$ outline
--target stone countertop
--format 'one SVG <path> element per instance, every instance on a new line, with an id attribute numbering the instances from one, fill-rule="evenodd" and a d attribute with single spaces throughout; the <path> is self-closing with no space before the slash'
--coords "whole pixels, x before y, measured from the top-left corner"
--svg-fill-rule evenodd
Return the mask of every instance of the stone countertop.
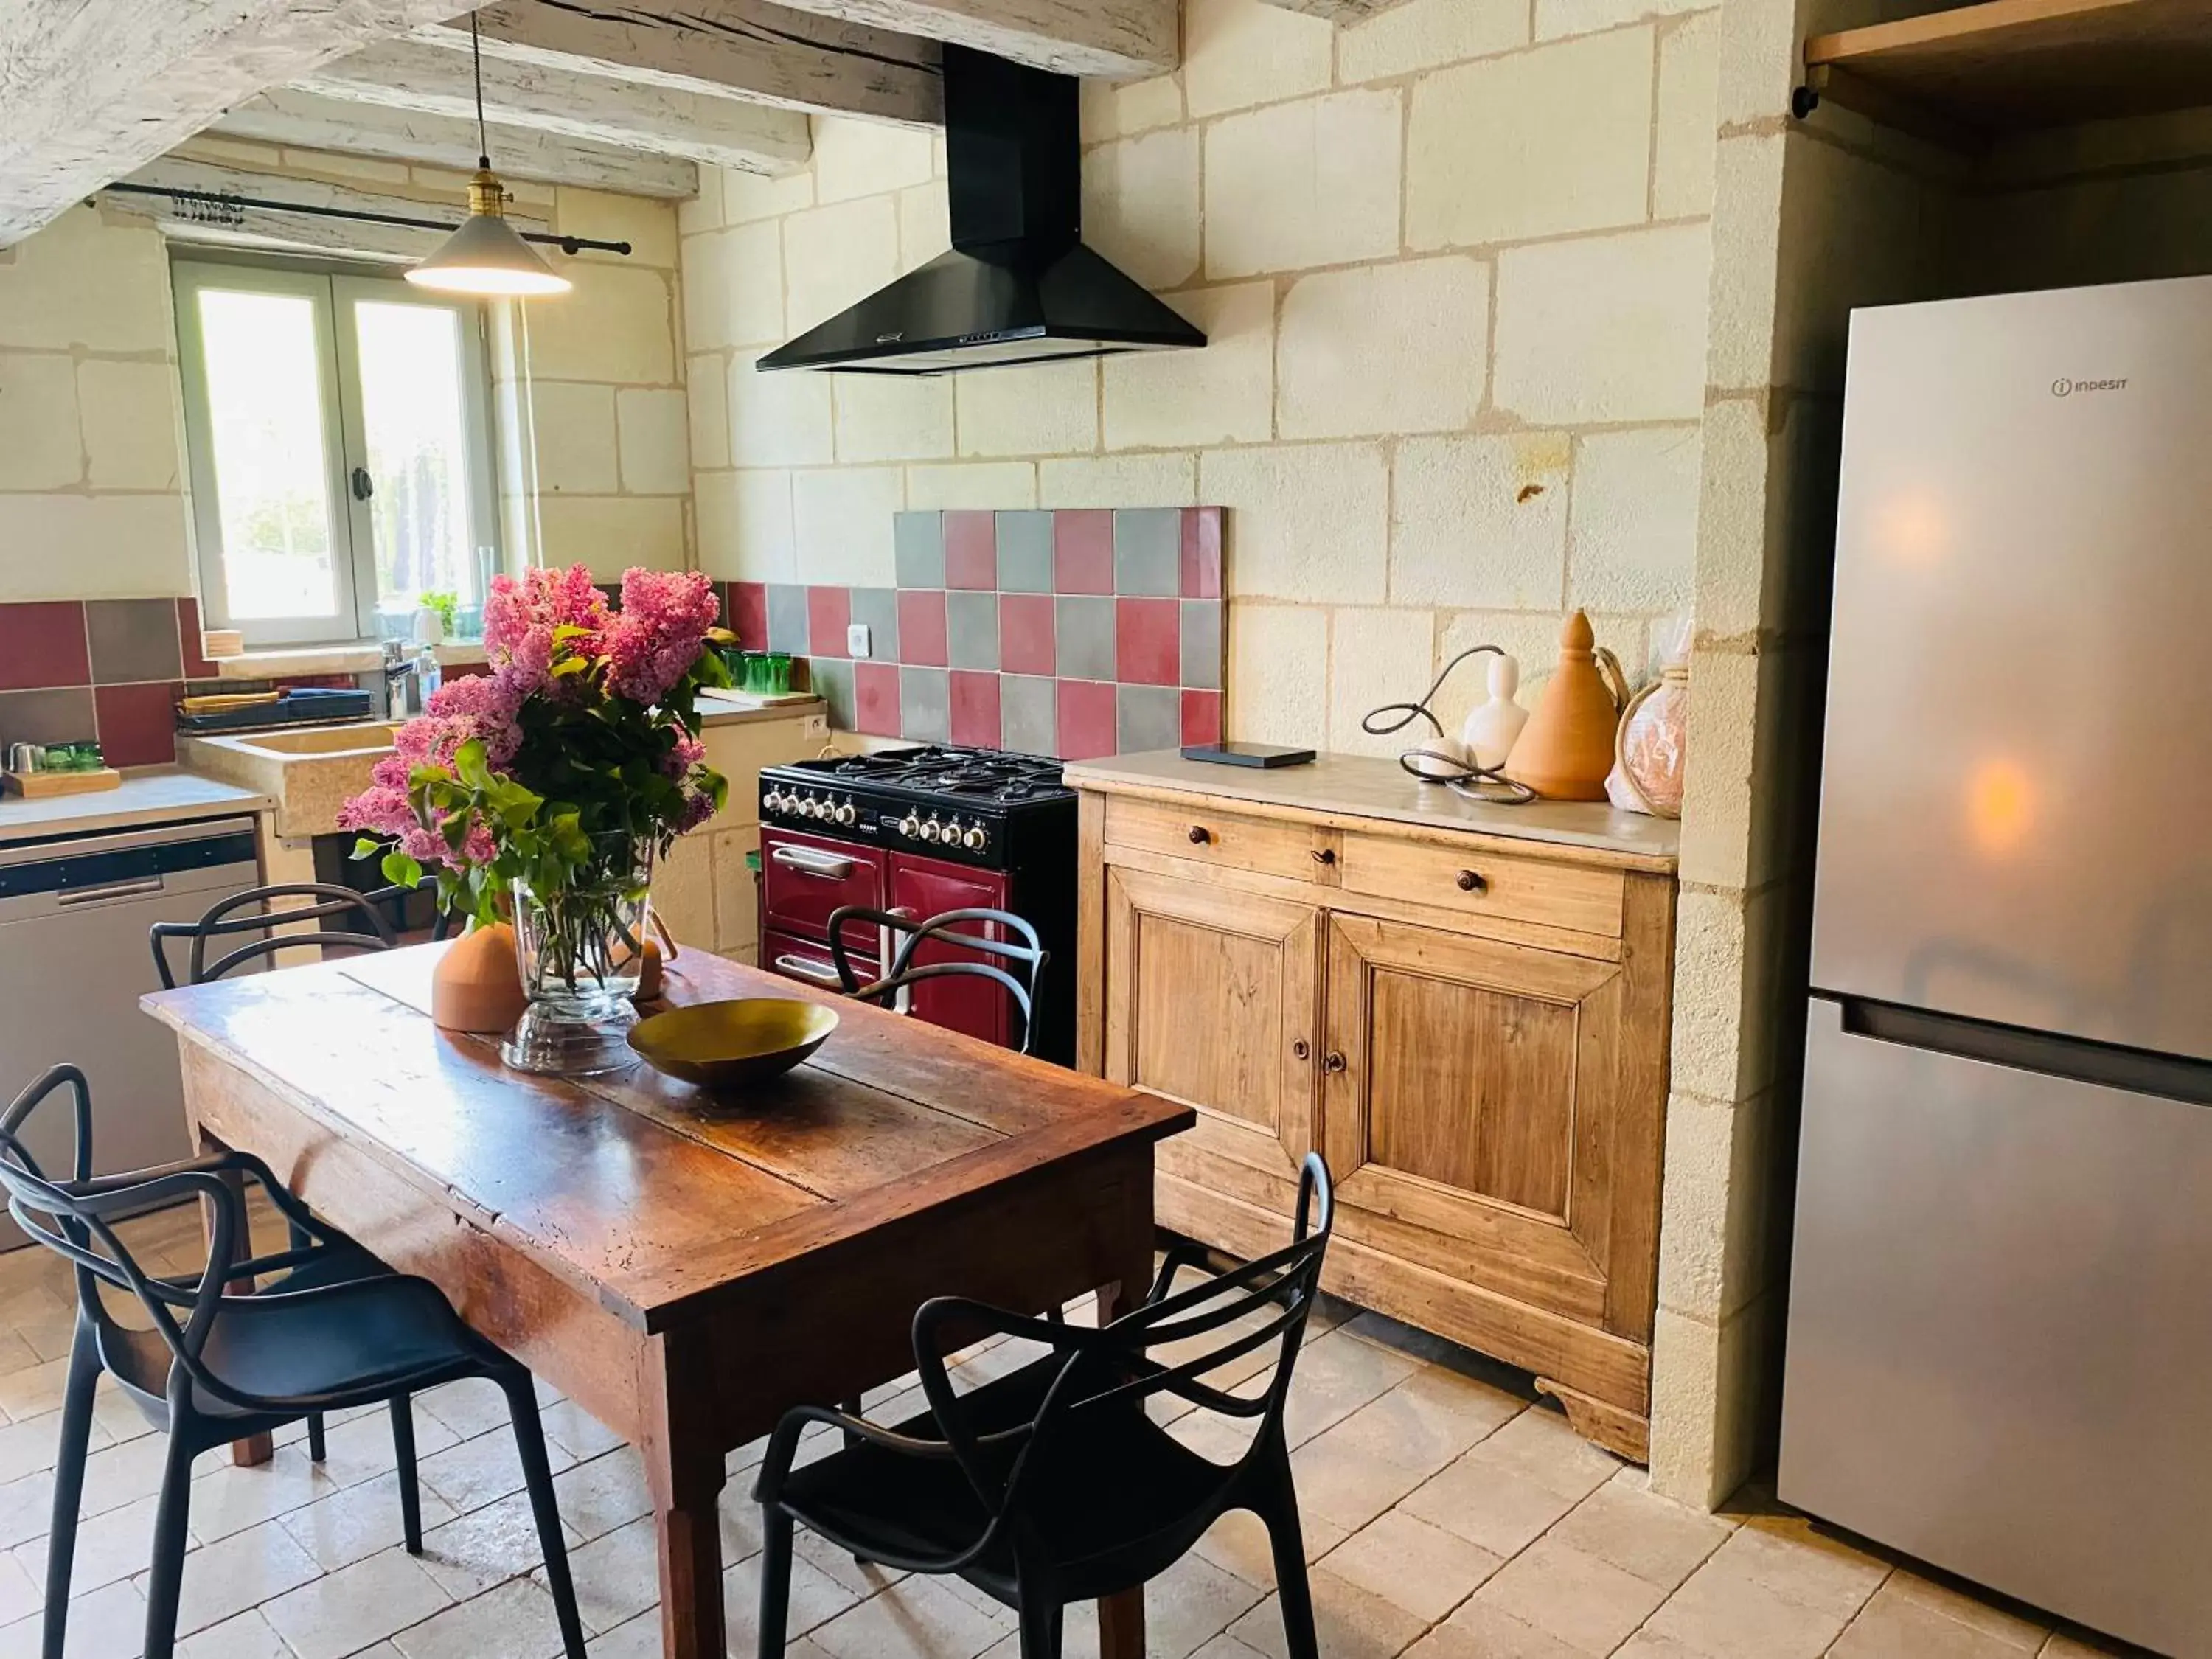
<path id="1" fill-rule="evenodd" d="M 128 769 L 120 786 L 114 789 L 29 800 L 10 794 L 0 799 L 0 846 L 34 839 L 269 810 L 271 802 L 260 793 L 172 766 Z"/>
<path id="2" fill-rule="evenodd" d="M 1172 750 L 1072 763 L 1066 768 L 1066 781 L 1077 788 L 1158 797 L 1188 793 L 1249 803 L 1261 811 L 1351 825 L 1358 819 L 1382 819 L 1425 829 L 1537 842 L 1610 855 L 1610 861 L 1671 871 L 1678 855 L 1679 822 L 1619 811 L 1604 803 L 1540 801 L 1518 805 L 1468 800 L 1440 784 L 1425 783 L 1407 774 L 1393 758 L 1324 753 L 1310 764 L 1269 769 L 1187 761 Z"/>

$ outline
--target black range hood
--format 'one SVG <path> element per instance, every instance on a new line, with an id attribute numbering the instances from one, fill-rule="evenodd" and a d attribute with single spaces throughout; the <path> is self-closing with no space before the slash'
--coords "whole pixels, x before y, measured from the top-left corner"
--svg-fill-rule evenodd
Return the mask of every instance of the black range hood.
<path id="1" fill-rule="evenodd" d="M 943 52 L 951 250 L 763 357 L 760 371 L 802 368 L 916 375 L 1151 349 L 1202 347 L 1204 334 L 1081 242 L 1078 82 L 948 43 Z"/>

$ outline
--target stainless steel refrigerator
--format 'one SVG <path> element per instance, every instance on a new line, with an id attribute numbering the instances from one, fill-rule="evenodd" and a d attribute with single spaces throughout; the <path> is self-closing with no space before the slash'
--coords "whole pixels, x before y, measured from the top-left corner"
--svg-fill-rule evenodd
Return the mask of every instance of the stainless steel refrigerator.
<path id="1" fill-rule="evenodd" d="M 2167 1654 L 2212 1655 L 2212 279 L 2187 279 L 1859 311 L 1850 329 L 1779 1492 L 1792 1504 L 2028 1602 Z"/>

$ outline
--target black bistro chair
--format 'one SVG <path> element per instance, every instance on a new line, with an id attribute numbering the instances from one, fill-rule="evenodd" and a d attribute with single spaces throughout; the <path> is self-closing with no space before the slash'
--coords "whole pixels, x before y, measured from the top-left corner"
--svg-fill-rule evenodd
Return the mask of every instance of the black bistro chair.
<path id="1" fill-rule="evenodd" d="M 401 1427 L 409 1394 L 463 1377 L 489 1378 L 506 1394 L 568 1659 L 586 1656 L 532 1377 L 525 1368 L 470 1330 L 429 1281 L 363 1264 L 356 1246 L 321 1224 L 255 1157 L 233 1152 L 125 1175 L 92 1176 L 90 1089 L 76 1066 L 56 1066 L 20 1095 L 0 1119 L 0 1176 L 10 1215 L 31 1238 L 70 1261 L 76 1272 L 77 1313 L 62 1413 L 44 1607 L 43 1656 L 61 1659 L 88 1441 L 99 1376 L 104 1370 L 168 1442 L 149 1575 L 144 1659 L 169 1659 L 173 1652 L 193 1459 L 202 1452 L 319 1413 L 389 1401 L 406 1457 L 402 1486 L 408 1549 L 422 1551 L 410 1430 Z M 147 1274 L 117 1234 L 117 1224 L 154 1209 L 198 1198 L 209 1206 L 210 1266 L 194 1274 L 163 1278 Z M 73 1093 L 75 1139 L 70 1177 L 46 1176 L 17 1135 L 32 1112 L 64 1084 Z M 249 1237 L 243 1181 L 256 1181 L 305 1243 L 222 1268 Z M 101 1299 L 102 1286 L 135 1295 L 152 1328 L 125 1327 Z M 280 1275 L 258 1289 L 230 1291 L 234 1280 Z"/>
<path id="2" fill-rule="evenodd" d="M 970 977 L 991 980 L 1010 993 L 1021 1020 L 1020 1053 L 1030 1052 L 1036 988 L 1048 957 L 1035 929 L 1024 919 L 1006 911 L 983 908 L 952 910 L 920 921 L 908 913 L 848 905 L 832 912 L 827 925 L 832 958 L 846 995 L 904 1012 L 912 987 L 936 979 Z M 847 927 L 856 922 L 877 929 L 880 962 L 888 960 L 888 969 L 872 982 L 863 984 L 851 963 L 846 939 Z M 925 963 L 915 962 L 917 952 L 928 944 L 970 954 Z M 998 929 L 996 936 L 977 930 L 985 928 Z M 894 950 L 890 941 L 902 934 Z"/>
<path id="3" fill-rule="evenodd" d="M 1308 1154 L 1301 1175 L 1292 1242 L 1284 1249 L 1178 1291 L 1176 1279 L 1203 1256 L 1188 1243 L 1170 1250 L 1144 1304 L 1099 1330 L 1019 1316 L 963 1298 L 933 1299 L 915 1316 L 913 1347 L 929 1412 L 889 1430 L 848 1413 L 810 1407 L 787 1413 L 772 1437 L 757 1486 L 765 1531 L 758 1650 L 762 1659 L 784 1655 L 793 1522 L 802 1523 L 859 1559 L 920 1574 L 956 1574 L 1018 1613 L 1021 1659 L 1059 1659 L 1064 1607 L 1137 1588 L 1177 1561 L 1225 1511 L 1253 1510 L 1268 1527 L 1291 1659 L 1319 1659 L 1284 1419 L 1293 1368 L 1319 1280 L 1332 1223 L 1332 1182 L 1319 1154 Z M 1248 1450 L 1227 1467 L 1199 1456 L 1152 1419 L 1146 1402 L 1163 1394 L 1260 1426 Z M 945 1367 L 947 1346 L 995 1332 L 1048 1346 L 1042 1359 L 961 1395 Z M 1273 1369 L 1231 1387 L 1265 1381 L 1259 1393 L 1231 1392 L 1205 1379 L 1234 1360 L 1272 1348 Z M 845 1449 L 794 1468 L 801 1436 L 817 1422 L 843 1431 Z"/>
<path id="4" fill-rule="evenodd" d="M 401 940 L 386 910 L 394 914 L 417 889 L 392 886 L 367 893 L 329 883 L 273 884 L 242 890 L 222 898 L 193 922 L 155 922 L 150 931 L 152 953 L 164 988 L 206 983 L 241 969 L 277 967 L 287 951 L 355 954 L 394 949 Z M 170 946 L 170 940 L 191 941 L 184 979 L 179 980 Z M 436 939 L 447 937 L 450 920 L 441 913 L 434 933 Z M 211 963 L 208 957 L 211 945 L 219 953 Z M 228 941 L 242 937 L 246 942 L 231 946 Z M 307 921 L 317 924 L 312 930 L 299 927 Z"/>

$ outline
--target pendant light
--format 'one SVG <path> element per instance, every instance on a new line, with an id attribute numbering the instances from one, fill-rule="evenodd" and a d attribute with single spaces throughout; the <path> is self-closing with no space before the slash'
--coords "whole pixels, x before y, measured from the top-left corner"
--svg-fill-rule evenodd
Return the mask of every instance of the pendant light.
<path id="1" fill-rule="evenodd" d="M 480 46 L 475 15 L 471 12 L 470 23 L 480 148 L 478 167 L 469 187 L 470 216 L 434 252 L 404 273 L 409 282 L 431 289 L 487 297 L 521 297 L 565 293 L 572 287 L 570 281 L 555 271 L 520 237 L 502 216 L 507 192 L 490 166 L 483 96 Z"/>

